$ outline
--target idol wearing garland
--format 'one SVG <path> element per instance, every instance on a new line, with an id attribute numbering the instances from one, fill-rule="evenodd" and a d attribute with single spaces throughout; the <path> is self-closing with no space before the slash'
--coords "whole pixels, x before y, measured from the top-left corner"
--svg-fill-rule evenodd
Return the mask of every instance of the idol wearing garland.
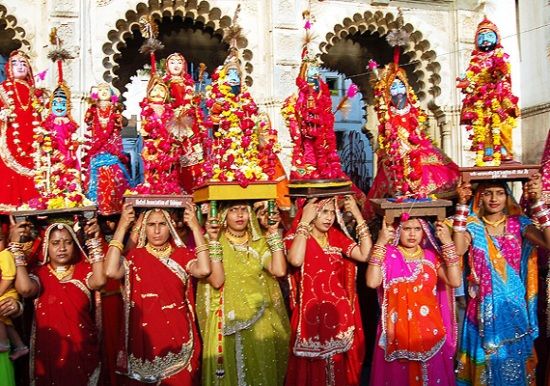
<path id="1" fill-rule="evenodd" d="M 472 145 L 471 150 L 476 152 L 475 166 L 501 165 L 499 163 L 513 160 L 512 137 L 512 130 L 516 125 L 516 119 L 519 115 L 518 98 L 512 93 L 511 74 L 510 64 L 501 44 L 499 32 L 495 24 L 485 18 L 477 27 L 475 42 L 476 47 L 472 52 L 469 65 L 464 77 L 459 79 L 458 87 L 464 95 L 461 117 L 461 121 L 471 133 Z"/>
<path id="2" fill-rule="evenodd" d="M 195 92 L 195 85 L 192 77 L 187 71 L 187 63 L 183 55 L 179 53 L 173 53 L 166 58 L 165 67 L 166 74 L 163 80 L 169 89 L 171 102 L 174 112 L 174 116 L 167 126 L 176 146 L 181 147 L 181 155 L 178 168 L 179 180 L 185 191 L 191 193 L 194 186 L 194 182 L 199 173 L 199 164 L 203 161 L 202 136 L 202 126 L 204 118 L 200 103 L 200 97 Z"/>
<path id="3" fill-rule="evenodd" d="M 11 53 L 6 64 L 6 80 L 0 84 L 0 171 L 4 184 L 0 196 L 0 211 L 12 210 L 18 207 L 39 195 L 34 183 L 34 159 L 33 136 L 41 121 L 40 113 L 43 107 L 39 99 L 41 93 L 35 87 L 33 75 L 29 57 L 21 51 L 16 50 Z"/>
<path id="4" fill-rule="evenodd" d="M 85 114 L 84 121 L 88 127 L 86 135 L 86 152 L 83 163 L 86 176 L 86 194 L 89 199 L 97 203 L 99 212 L 104 215 L 120 212 L 122 203 L 122 196 L 129 186 L 130 176 L 125 165 L 128 161 L 123 149 L 121 133 L 122 125 L 122 117 L 118 103 L 118 96 L 108 83 L 100 83 L 91 95 L 91 104 Z"/>

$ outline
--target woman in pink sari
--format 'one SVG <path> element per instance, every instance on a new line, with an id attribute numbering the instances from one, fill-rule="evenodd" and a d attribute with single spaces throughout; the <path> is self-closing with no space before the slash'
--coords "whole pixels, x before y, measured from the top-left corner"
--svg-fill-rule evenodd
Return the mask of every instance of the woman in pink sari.
<path id="1" fill-rule="evenodd" d="M 370 385 L 445 385 L 450 386 L 455 384 L 454 369 L 454 357 L 456 345 L 456 324 L 454 314 L 454 293 L 448 286 L 457 287 L 461 284 L 461 273 L 460 262 L 448 228 L 438 222 L 436 234 L 443 244 L 441 248 L 435 240 L 426 222 L 421 219 L 411 219 L 400 224 L 395 237 L 392 226 L 387 226 L 384 221 L 377 241 L 372 251 L 366 276 L 367 285 L 372 288 L 379 288 L 379 299 L 382 311 L 378 328 L 371 373 Z"/>
<path id="2" fill-rule="evenodd" d="M 135 228 L 139 236 L 136 248 L 131 249 L 125 258 L 121 259 L 124 237 L 135 217 L 134 211 L 131 205 L 125 203 L 120 221 L 107 254 L 106 274 L 109 278 L 118 279 L 124 278 L 124 302 L 125 320 L 123 330 L 124 343 L 118 355 L 117 362 L 118 371 L 127 376 L 125 385 L 138 385 L 152 383 L 165 386 L 199 385 L 199 364 L 201 344 L 195 320 L 193 289 L 191 285 L 191 276 L 201 278 L 210 275 L 209 251 L 192 205 L 188 203 L 185 210 L 184 221 L 190 228 L 197 246 L 194 251 L 184 245 L 177 233 L 169 212 L 159 209 L 148 210 Z"/>

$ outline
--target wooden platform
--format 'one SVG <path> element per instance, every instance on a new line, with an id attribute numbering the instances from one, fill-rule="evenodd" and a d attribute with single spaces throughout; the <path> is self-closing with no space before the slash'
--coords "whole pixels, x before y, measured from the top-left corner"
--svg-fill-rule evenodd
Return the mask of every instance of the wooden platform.
<path id="1" fill-rule="evenodd" d="M 516 181 L 527 180 L 540 170 L 540 165 L 531 164 L 525 165 L 519 163 L 515 164 L 502 164 L 499 166 L 471 167 L 463 167 L 459 168 L 462 177 L 462 181 L 465 182 L 485 180 L 495 180 Z"/>
<path id="2" fill-rule="evenodd" d="M 84 214 L 85 217 L 90 217 L 90 213 L 93 218 L 93 215 L 97 210 L 97 206 L 87 206 L 83 207 L 66 208 L 54 209 L 49 209 L 27 210 L 22 210 L 12 211 L 10 214 L 15 217 L 16 222 L 20 222 L 24 221 L 27 217 L 38 217 L 42 216 L 53 217 L 62 217 L 66 215 L 80 214 Z"/>
<path id="3" fill-rule="evenodd" d="M 394 222 L 396 218 L 398 218 L 404 213 L 408 213 L 412 217 L 418 217 L 435 216 L 439 220 L 444 220 L 446 217 L 446 208 L 452 205 L 452 201 L 440 199 L 424 201 L 425 200 L 418 201 L 410 200 L 406 202 L 394 202 L 387 199 L 370 199 L 375 209 L 376 213 L 382 216 L 385 216 L 388 223 Z"/>
<path id="4" fill-rule="evenodd" d="M 351 189 L 351 181 L 346 179 L 339 179 L 329 180 L 323 179 L 325 180 L 291 180 L 288 185 L 289 191 L 289 196 L 297 198 L 301 197 L 312 198 L 319 197 L 317 198 L 330 197 L 337 195 L 344 195 L 355 194 Z"/>
<path id="5" fill-rule="evenodd" d="M 186 202 L 192 202 L 193 198 L 191 195 L 125 195 L 124 198 L 125 203 L 131 203 L 134 207 L 141 208 L 183 208 Z"/>
<path id="6" fill-rule="evenodd" d="M 223 183 L 219 182 L 213 182 L 196 188 L 193 195 L 194 201 L 198 203 L 209 201 L 248 200 L 260 200 L 273 199 L 277 198 L 277 183 L 272 181 L 260 182 L 253 182 L 243 188 L 238 182 L 227 182 Z"/>

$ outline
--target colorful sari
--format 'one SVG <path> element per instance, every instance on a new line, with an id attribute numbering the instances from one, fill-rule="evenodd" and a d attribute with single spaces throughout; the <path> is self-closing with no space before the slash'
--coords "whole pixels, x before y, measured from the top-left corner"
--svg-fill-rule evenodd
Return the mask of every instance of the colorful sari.
<path id="1" fill-rule="evenodd" d="M 198 313 L 203 339 L 202 386 L 221 385 L 227 386 L 248 385 L 279 386 L 283 384 L 286 371 L 288 352 L 289 324 L 282 295 L 278 283 L 266 269 L 271 257 L 266 241 L 260 234 L 256 218 L 249 206 L 251 239 L 248 245 L 232 245 L 222 232 L 220 239 L 223 250 L 223 262 L 225 274 L 225 281 L 222 289 L 217 290 L 205 282 L 200 282 L 197 294 Z"/>
<path id="2" fill-rule="evenodd" d="M 40 282 L 40 293 L 35 302 L 34 321 L 31 334 L 30 371 L 30 385 L 35 386 L 66 386 L 69 379 L 71 384 L 92 386 L 97 385 L 100 373 L 99 334 L 93 315 L 94 297 L 86 282 L 91 275 L 91 266 L 84 260 L 85 256 L 76 237 L 69 226 L 62 224 L 54 224 L 47 229 L 44 241 L 44 248 L 45 264 L 39 267 L 35 272 Z M 74 266 L 74 271 L 71 279 L 61 282 L 53 273 L 48 263 L 47 248 L 51 231 L 60 225 L 67 229 L 75 241 L 75 245 L 79 247 L 82 256 Z"/>
<path id="3" fill-rule="evenodd" d="M 378 328 L 371 375 L 370 385 L 446 385 L 450 386 L 455 384 L 454 367 L 454 357 L 456 346 L 456 324 L 454 312 L 454 292 L 439 279 L 437 272 L 441 264 L 437 245 L 431 234 L 427 223 L 421 221 L 425 236 L 422 244 L 423 256 L 420 260 L 407 261 L 396 246 L 388 245 L 382 270 L 383 278 L 382 286 L 378 290 L 382 313 Z"/>
<path id="4" fill-rule="evenodd" d="M 322 248 L 312 236 L 307 241 L 305 260 L 300 269 L 291 276 L 291 351 L 285 386 L 320 385 L 359 385 L 365 350 L 364 338 L 358 300 L 356 294 L 356 264 L 346 258 L 357 244 L 341 231 L 333 226 L 328 231 L 328 247 Z M 292 244 L 297 223 L 295 219 L 294 227 L 285 238 L 287 251 Z M 300 219 L 302 214 L 298 213 L 296 219 Z"/>
<path id="5" fill-rule="evenodd" d="M 474 199 L 473 215 L 468 218 L 467 229 L 472 239 L 469 255 L 469 266 L 471 273 L 468 278 L 469 301 L 467 306 L 459 353 L 459 361 L 457 383 L 461 385 L 479 384 L 500 385 L 535 384 L 536 357 L 533 342 L 538 335 L 536 306 L 537 300 L 537 267 L 536 254 L 532 246 L 523 236 L 527 226 L 531 225 L 531 220 L 520 214 L 520 210 L 509 195 L 507 207 L 508 215 L 503 236 L 489 236 L 485 226 L 478 216 L 480 212 L 479 204 L 480 188 Z"/>
<path id="6" fill-rule="evenodd" d="M 124 296 L 123 347 L 119 352 L 117 360 L 118 371 L 130 378 L 126 385 L 136 385 L 144 383 L 153 383 L 164 386 L 199 385 L 199 374 L 200 342 L 195 323 L 193 292 L 189 276 L 189 264 L 195 260 L 195 254 L 184 246 L 175 231 L 169 215 L 166 211 L 162 212 L 170 226 L 175 248 L 170 257 L 161 259 L 154 256 L 145 248 L 145 227 L 142 227 L 137 247 L 130 251 L 125 261 L 126 271 L 124 285 Z M 146 224 L 151 211 L 147 211 L 142 223 Z"/>

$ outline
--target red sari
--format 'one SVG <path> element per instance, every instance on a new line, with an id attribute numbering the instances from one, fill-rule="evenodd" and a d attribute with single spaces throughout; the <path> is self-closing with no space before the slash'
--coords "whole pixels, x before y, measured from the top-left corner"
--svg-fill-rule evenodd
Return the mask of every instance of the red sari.
<path id="1" fill-rule="evenodd" d="M 146 248 L 135 248 L 127 255 L 124 297 L 125 303 L 124 346 L 119 353 L 117 366 L 120 372 L 129 377 L 128 385 L 137 385 L 145 383 L 154 383 L 165 386 L 198 385 L 200 381 L 199 373 L 200 343 L 194 315 L 194 304 L 187 266 L 195 258 L 194 254 L 185 248 L 175 248 L 169 259 L 159 259 L 149 253 Z"/>
<path id="2" fill-rule="evenodd" d="M 291 320 L 291 351 L 287 373 L 286 386 L 321 385 L 359 385 L 365 347 L 361 320 L 355 286 L 356 272 L 356 265 L 346 258 L 357 244 L 333 226 L 328 232 L 329 246 L 323 249 L 312 236 L 307 240 L 306 255 L 301 270 L 292 276 L 293 284 L 291 298 L 293 309 Z M 292 235 L 286 239 L 288 249 L 292 242 Z"/>
<path id="3" fill-rule="evenodd" d="M 75 269 L 71 280 L 62 282 L 57 279 L 50 270 L 49 265 L 40 266 L 36 272 L 41 284 L 41 293 L 35 301 L 35 316 L 31 338 L 30 377 L 32 386 L 66 386 L 68 381 L 73 385 L 97 385 L 100 373 L 100 365 L 98 333 L 92 314 L 92 293 L 85 283 L 91 272 L 91 266 L 84 262 L 80 262 L 75 265 Z"/>

